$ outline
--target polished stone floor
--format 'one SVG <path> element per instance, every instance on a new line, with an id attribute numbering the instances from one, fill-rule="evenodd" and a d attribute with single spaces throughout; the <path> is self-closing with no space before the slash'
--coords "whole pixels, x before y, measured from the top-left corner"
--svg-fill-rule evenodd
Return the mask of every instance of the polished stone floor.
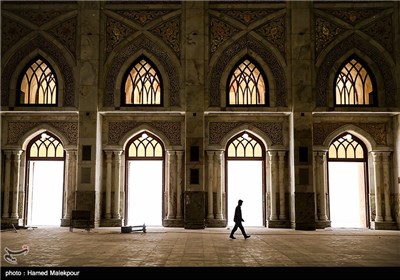
<path id="1" fill-rule="evenodd" d="M 209 228 L 196 230 L 179 228 L 147 227 L 147 232 L 121 233 L 121 228 L 94 228 L 89 232 L 83 229 L 75 229 L 71 233 L 67 227 L 39 227 L 34 228 L 1 231 L 2 258 L 1 263 L 3 273 L 7 269 L 48 267 L 67 268 L 98 268 L 100 272 L 105 267 L 112 269 L 125 268 L 169 267 L 174 268 L 280 268 L 376 268 L 392 270 L 400 267 L 400 231 L 385 231 L 362 229 L 328 229 L 312 231 L 302 231 L 290 229 L 271 229 L 260 227 L 250 227 L 245 230 L 252 236 L 245 240 L 238 229 L 235 240 L 229 238 L 230 228 Z M 8 251 L 16 259 L 12 264 L 10 256 L 6 257 Z"/>

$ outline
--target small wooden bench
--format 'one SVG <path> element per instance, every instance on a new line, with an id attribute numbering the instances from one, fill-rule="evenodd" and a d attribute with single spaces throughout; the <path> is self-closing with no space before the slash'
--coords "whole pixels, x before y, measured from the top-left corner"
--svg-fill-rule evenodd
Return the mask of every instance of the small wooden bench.
<path id="1" fill-rule="evenodd" d="M 86 228 L 87 231 L 90 231 L 91 225 L 91 212 L 88 210 L 72 210 L 71 214 L 70 225 L 70 231 L 73 232 L 73 228 Z"/>

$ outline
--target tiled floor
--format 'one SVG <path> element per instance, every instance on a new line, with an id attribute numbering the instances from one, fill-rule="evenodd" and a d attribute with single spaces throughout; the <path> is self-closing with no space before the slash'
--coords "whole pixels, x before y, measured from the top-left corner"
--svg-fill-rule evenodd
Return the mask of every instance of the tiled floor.
<path id="1" fill-rule="evenodd" d="M 235 235 L 237 239 L 233 240 L 229 238 L 229 228 L 212 228 L 193 230 L 178 228 L 147 228 L 146 232 L 121 233 L 121 228 L 96 228 L 88 232 L 82 229 L 75 229 L 70 233 L 69 228 L 51 227 L 32 229 L 20 229 L 16 232 L 11 230 L 1 232 L 1 247 L 3 256 L 1 262 L 2 270 L 21 267 L 53 267 L 98 268 L 107 267 L 115 269 L 120 267 L 131 268 L 147 267 L 198 268 L 210 268 L 214 267 L 225 268 L 286 268 L 290 267 L 299 268 L 305 267 L 322 268 L 343 268 L 347 267 L 366 268 L 370 267 L 394 269 L 400 268 L 400 231 L 385 231 L 354 229 L 330 229 L 311 231 L 301 231 L 289 229 L 245 228 L 251 238 L 245 240 L 238 230 Z M 9 263 L 10 258 L 6 258 L 7 249 L 15 252 L 16 264 Z M 24 244 L 30 248 L 22 253 Z"/>

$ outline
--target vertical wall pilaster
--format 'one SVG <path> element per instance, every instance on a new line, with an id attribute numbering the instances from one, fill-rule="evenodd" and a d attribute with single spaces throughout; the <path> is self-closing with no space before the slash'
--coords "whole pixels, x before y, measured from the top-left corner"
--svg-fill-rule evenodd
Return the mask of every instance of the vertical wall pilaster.
<path id="1" fill-rule="evenodd" d="M 387 221 L 393 221 L 392 218 L 390 204 L 390 187 L 389 166 L 389 162 L 390 152 L 383 152 L 382 155 L 383 179 L 384 200 L 385 210 L 384 220 Z"/>
<path id="2" fill-rule="evenodd" d="M 5 157 L 4 182 L 4 186 L 3 205 L 3 209 L 2 218 L 9 218 L 9 204 L 10 190 L 10 186 L 11 158 L 12 152 L 8 150 L 6 150 L 5 152 L 4 150 Z"/>
<path id="3" fill-rule="evenodd" d="M 19 205 L 19 198 L 20 178 L 20 174 L 21 158 L 22 150 L 17 150 L 19 151 L 13 151 L 14 161 L 14 166 L 13 171 L 15 176 L 14 177 L 13 188 L 13 192 L 12 209 L 11 218 L 16 219 L 20 218 L 19 217 L 18 209 Z"/>
<path id="4" fill-rule="evenodd" d="M 175 169 L 176 171 L 175 164 L 175 152 L 173 151 L 167 151 L 167 156 L 168 174 L 168 181 L 167 185 L 168 185 L 167 191 L 168 189 L 167 196 L 167 219 L 175 219 L 174 198 L 174 193 L 175 185 L 174 187 L 175 182 L 174 177 L 175 179 Z"/>
<path id="5" fill-rule="evenodd" d="M 317 163 L 316 161 L 317 167 L 317 177 L 318 191 L 320 195 L 319 197 L 320 207 L 320 212 L 319 217 L 318 217 L 320 221 L 325 221 L 327 220 L 326 205 L 326 167 L 325 169 L 326 163 L 326 152 L 318 152 L 317 155 Z"/>
<path id="6" fill-rule="evenodd" d="M 372 152 L 374 168 L 375 176 L 374 175 L 375 181 L 375 206 L 376 212 L 375 221 L 377 222 L 381 222 L 383 221 L 381 205 L 382 205 L 381 196 L 382 187 L 381 184 L 381 166 L 382 168 L 381 159 L 381 153 L 377 152 Z"/>
<path id="7" fill-rule="evenodd" d="M 278 175 L 277 156 L 277 152 L 273 151 L 268 151 L 270 165 L 271 169 L 271 173 L 270 177 L 271 181 L 270 188 L 270 205 L 271 209 L 270 216 L 270 220 L 276 220 L 278 219 L 276 205 L 276 190 L 278 183 Z"/>
<path id="8" fill-rule="evenodd" d="M 216 209 L 215 218 L 221 220 L 223 219 L 222 209 L 223 197 L 222 198 L 223 192 L 224 183 L 223 178 L 225 177 L 223 165 L 224 159 L 223 161 L 224 151 L 216 151 L 215 154 L 215 173 L 216 183 L 215 181 L 217 194 L 216 195 Z"/>
<path id="9" fill-rule="evenodd" d="M 121 157 L 122 151 L 115 151 L 113 152 L 114 156 L 114 204 L 113 215 L 112 215 L 114 219 L 119 219 L 121 218 L 120 211 L 120 199 L 121 195 L 120 193 L 121 188 L 120 184 L 121 182 L 120 178 L 121 168 Z"/>
<path id="10" fill-rule="evenodd" d="M 105 217 L 106 219 L 110 219 L 111 217 L 111 192 L 112 172 L 112 151 L 108 151 L 104 152 L 106 153 L 106 210 Z"/>
<path id="11" fill-rule="evenodd" d="M 183 218 L 182 209 L 182 184 L 183 180 L 182 173 L 183 155 L 183 151 L 178 151 L 176 152 L 177 158 L 177 173 L 176 171 L 177 177 L 177 197 L 176 206 L 177 208 L 176 213 L 176 219 L 181 219 Z"/>
<path id="12" fill-rule="evenodd" d="M 208 188 L 208 206 L 207 219 L 214 219 L 213 206 L 213 193 L 214 179 L 213 181 L 214 175 L 214 151 L 207 151 L 208 167 L 208 174 L 207 178 Z"/>
<path id="13" fill-rule="evenodd" d="M 285 180 L 284 182 L 285 174 L 285 160 L 284 162 L 286 152 L 284 151 L 280 151 L 278 152 L 279 158 L 279 165 L 278 169 L 279 175 L 279 203 L 280 207 L 279 208 L 279 219 L 281 220 L 285 220 L 286 218 L 285 199 Z"/>

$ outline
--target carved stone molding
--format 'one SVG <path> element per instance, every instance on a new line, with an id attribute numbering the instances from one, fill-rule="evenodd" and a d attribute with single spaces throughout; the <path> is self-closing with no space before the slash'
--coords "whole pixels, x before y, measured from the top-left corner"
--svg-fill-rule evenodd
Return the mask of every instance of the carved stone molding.
<path id="1" fill-rule="evenodd" d="M 286 50 L 285 19 L 285 15 L 275 18 L 269 21 L 264 25 L 255 31 L 259 34 L 279 50 L 283 57 L 287 56 L 286 55 Z"/>
<path id="2" fill-rule="evenodd" d="M 77 144 L 78 138 L 78 122 L 66 122 L 61 121 L 57 122 L 8 122 L 8 133 L 7 144 L 17 144 L 18 142 L 24 134 L 38 126 L 45 124 L 55 128 L 62 133 L 65 138 L 69 141 L 69 144 Z"/>
<path id="3" fill-rule="evenodd" d="M 77 32 L 76 34 L 77 26 L 77 17 L 73 17 L 57 25 L 49 30 L 50 33 L 58 40 L 69 49 L 75 58 L 76 56 L 76 52 Z"/>
<path id="4" fill-rule="evenodd" d="M 118 144 L 120 140 L 124 137 L 124 135 L 133 129 L 141 125 L 145 124 L 149 126 L 153 127 L 162 132 L 168 139 L 172 145 L 181 145 L 181 122 L 165 121 L 144 122 L 122 121 L 120 122 L 109 122 L 108 139 L 108 144 L 113 145 Z"/>
<path id="5" fill-rule="evenodd" d="M 236 33 L 239 32 L 239 29 L 235 28 L 228 24 L 212 16 L 210 16 L 210 53 L 212 54 L 226 41 L 230 38 Z"/>
<path id="6" fill-rule="evenodd" d="M 144 26 L 157 19 L 165 15 L 166 14 L 171 12 L 171 10 L 114 10 L 112 11 L 132 21 L 142 26 Z"/>
<path id="7" fill-rule="evenodd" d="M 331 23 L 320 17 L 316 16 L 314 21 L 315 35 L 315 50 L 317 58 L 320 53 L 329 43 L 333 41 L 336 36 L 344 32 L 345 30 L 346 29 L 340 27 L 335 24 Z"/>
<path id="8" fill-rule="evenodd" d="M 239 21 L 247 26 L 259 20 L 261 20 L 270 15 L 282 9 L 272 9 L 244 10 L 231 10 L 233 9 L 227 10 L 221 9 L 220 11 L 218 8 L 218 11 L 225 14 L 234 19 Z"/>
<path id="9" fill-rule="evenodd" d="M 166 21 L 152 29 L 150 31 L 154 34 L 161 38 L 166 44 L 172 48 L 172 49 L 176 54 L 179 59 L 180 55 L 181 47 L 180 49 L 181 41 L 180 35 L 181 31 L 181 17 L 180 15 Z"/>
<path id="10" fill-rule="evenodd" d="M 348 8 L 344 9 L 323 9 L 324 12 L 332 15 L 354 26 L 360 22 L 366 19 L 370 18 L 379 13 L 384 10 L 383 9 L 375 8 L 369 8 L 357 9 Z"/>
<path id="11" fill-rule="evenodd" d="M 219 144 L 222 139 L 231 131 L 236 128 L 243 125 L 251 125 L 259 129 L 269 136 L 271 141 L 273 145 L 283 144 L 283 130 L 282 123 L 276 122 L 209 122 L 209 144 Z"/>
<path id="12" fill-rule="evenodd" d="M 356 123 L 341 122 L 337 123 L 313 123 L 313 145 L 322 145 L 325 140 L 327 136 L 335 130 L 345 125 L 351 124 L 360 128 L 368 133 L 375 140 L 376 144 L 381 145 L 387 145 L 386 131 L 386 127 L 385 123 Z"/>
<path id="13" fill-rule="evenodd" d="M 116 46 L 130 35 L 134 33 L 136 30 L 112 18 L 108 17 L 106 17 L 106 56 L 110 55 L 109 54 Z"/>
<path id="14" fill-rule="evenodd" d="M 382 45 L 392 56 L 393 58 L 394 44 L 394 29 L 393 31 L 394 26 L 392 20 L 392 15 L 389 15 L 388 17 L 382 18 L 377 21 L 375 21 L 367 26 L 361 30 L 375 39 L 375 41 Z"/>
<path id="15" fill-rule="evenodd" d="M 18 22 L 11 19 L 6 16 L 2 16 L 1 29 L 2 29 L 1 36 L 1 51 L 2 57 L 6 51 L 7 51 L 21 39 L 28 35 L 32 30 L 23 25 Z"/>

